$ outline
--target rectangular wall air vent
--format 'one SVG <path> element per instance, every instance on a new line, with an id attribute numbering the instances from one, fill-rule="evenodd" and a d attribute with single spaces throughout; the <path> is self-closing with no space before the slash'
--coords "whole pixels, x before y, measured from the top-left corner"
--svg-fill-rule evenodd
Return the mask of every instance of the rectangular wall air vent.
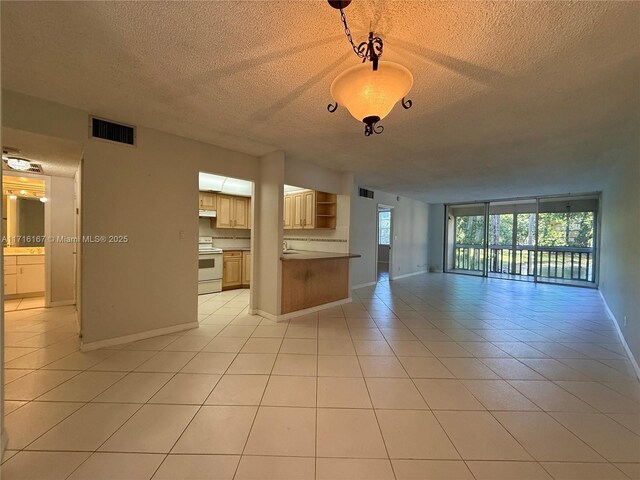
<path id="1" fill-rule="evenodd" d="M 127 125 L 120 124 L 94 117 L 90 117 L 90 137 L 120 143 L 133 146 L 135 143 L 135 138 L 136 134 L 135 127 Z"/>
<path id="2" fill-rule="evenodd" d="M 359 196 L 366 198 L 373 199 L 374 197 L 374 192 L 371 190 L 370 190 L 363 188 L 359 188 Z"/>

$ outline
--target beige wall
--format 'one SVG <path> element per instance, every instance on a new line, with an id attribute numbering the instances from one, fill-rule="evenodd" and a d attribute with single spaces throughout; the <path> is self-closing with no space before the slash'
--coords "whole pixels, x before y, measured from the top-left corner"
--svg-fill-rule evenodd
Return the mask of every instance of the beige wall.
<path id="1" fill-rule="evenodd" d="M 45 245 L 47 260 L 50 264 L 49 299 L 52 306 L 64 304 L 75 304 L 75 259 L 74 252 L 77 246 L 73 243 L 53 242 L 47 241 Z M 54 236 L 74 237 L 76 233 L 75 228 L 75 183 L 73 178 L 59 177 L 50 177 L 49 190 L 50 201 L 45 205 L 49 212 L 49 235 Z"/>
<path id="2" fill-rule="evenodd" d="M 427 242 L 428 236 L 428 223 L 429 211 L 428 204 L 404 197 L 399 197 L 384 192 L 376 191 L 374 200 L 358 196 L 358 187 L 354 186 L 351 198 L 350 251 L 362 255 L 362 258 L 351 260 L 351 287 L 376 282 L 377 244 L 377 219 L 378 203 L 394 207 L 392 214 L 392 222 L 394 239 L 393 244 L 390 277 L 395 278 L 427 270 L 428 258 Z"/>
<path id="3" fill-rule="evenodd" d="M 283 152 L 275 152 L 260 158 L 260 180 L 254 184 L 254 197 L 252 241 L 252 259 L 253 263 L 252 276 L 252 298 L 250 308 L 253 313 L 265 314 L 273 319 L 280 314 L 281 260 L 283 233 L 282 224 L 284 184 L 284 171 L 285 161 Z"/>
<path id="4" fill-rule="evenodd" d="M 640 159 L 636 151 L 635 154 L 613 166 L 602 195 L 601 212 L 601 231 L 599 287 L 625 338 L 636 361 L 640 360 L 640 256 L 638 252 L 638 242 L 640 236 Z"/>

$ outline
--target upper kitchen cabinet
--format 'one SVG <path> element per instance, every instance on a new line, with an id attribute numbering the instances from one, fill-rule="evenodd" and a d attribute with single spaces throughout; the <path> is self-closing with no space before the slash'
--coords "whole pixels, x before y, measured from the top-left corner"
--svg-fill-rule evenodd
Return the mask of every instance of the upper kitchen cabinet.
<path id="1" fill-rule="evenodd" d="M 284 219 L 283 223 L 284 229 L 336 229 L 336 212 L 337 208 L 336 195 L 329 193 L 311 190 L 302 190 L 285 194 L 284 203 Z"/>
<path id="2" fill-rule="evenodd" d="M 217 207 L 216 228 L 223 228 L 246 229 L 250 229 L 250 198 L 219 194 L 217 196 Z"/>
<path id="3" fill-rule="evenodd" d="M 204 192 L 200 191 L 199 194 L 199 210 L 216 210 L 217 206 L 217 194 L 209 192 Z"/>

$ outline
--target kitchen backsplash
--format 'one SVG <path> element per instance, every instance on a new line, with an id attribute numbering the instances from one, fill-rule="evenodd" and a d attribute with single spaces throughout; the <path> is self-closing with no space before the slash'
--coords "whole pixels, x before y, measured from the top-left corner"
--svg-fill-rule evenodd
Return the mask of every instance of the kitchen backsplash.
<path id="1" fill-rule="evenodd" d="M 211 237 L 213 240 L 212 245 L 219 248 L 250 247 L 251 234 L 251 230 L 229 229 L 221 229 L 211 228 L 209 219 L 205 218 L 200 218 L 199 223 L 199 237 Z"/>

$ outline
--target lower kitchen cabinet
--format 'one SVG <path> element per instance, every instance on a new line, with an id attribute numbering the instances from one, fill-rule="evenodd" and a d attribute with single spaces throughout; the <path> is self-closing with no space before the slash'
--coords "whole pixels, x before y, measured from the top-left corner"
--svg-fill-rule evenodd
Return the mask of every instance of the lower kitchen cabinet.
<path id="1" fill-rule="evenodd" d="M 230 251 L 223 253 L 223 273 L 222 288 L 224 289 L 238 287 L 242 285 L 242 251 Z"/>
<path id="2" fill-rule="evenodd" d="M 250 286 L 251 276 L 251 252 L 238 250 L 236 251 L 225 251 L 223 254 L 223 275 L 222 286 L 223 290 Z"/>

